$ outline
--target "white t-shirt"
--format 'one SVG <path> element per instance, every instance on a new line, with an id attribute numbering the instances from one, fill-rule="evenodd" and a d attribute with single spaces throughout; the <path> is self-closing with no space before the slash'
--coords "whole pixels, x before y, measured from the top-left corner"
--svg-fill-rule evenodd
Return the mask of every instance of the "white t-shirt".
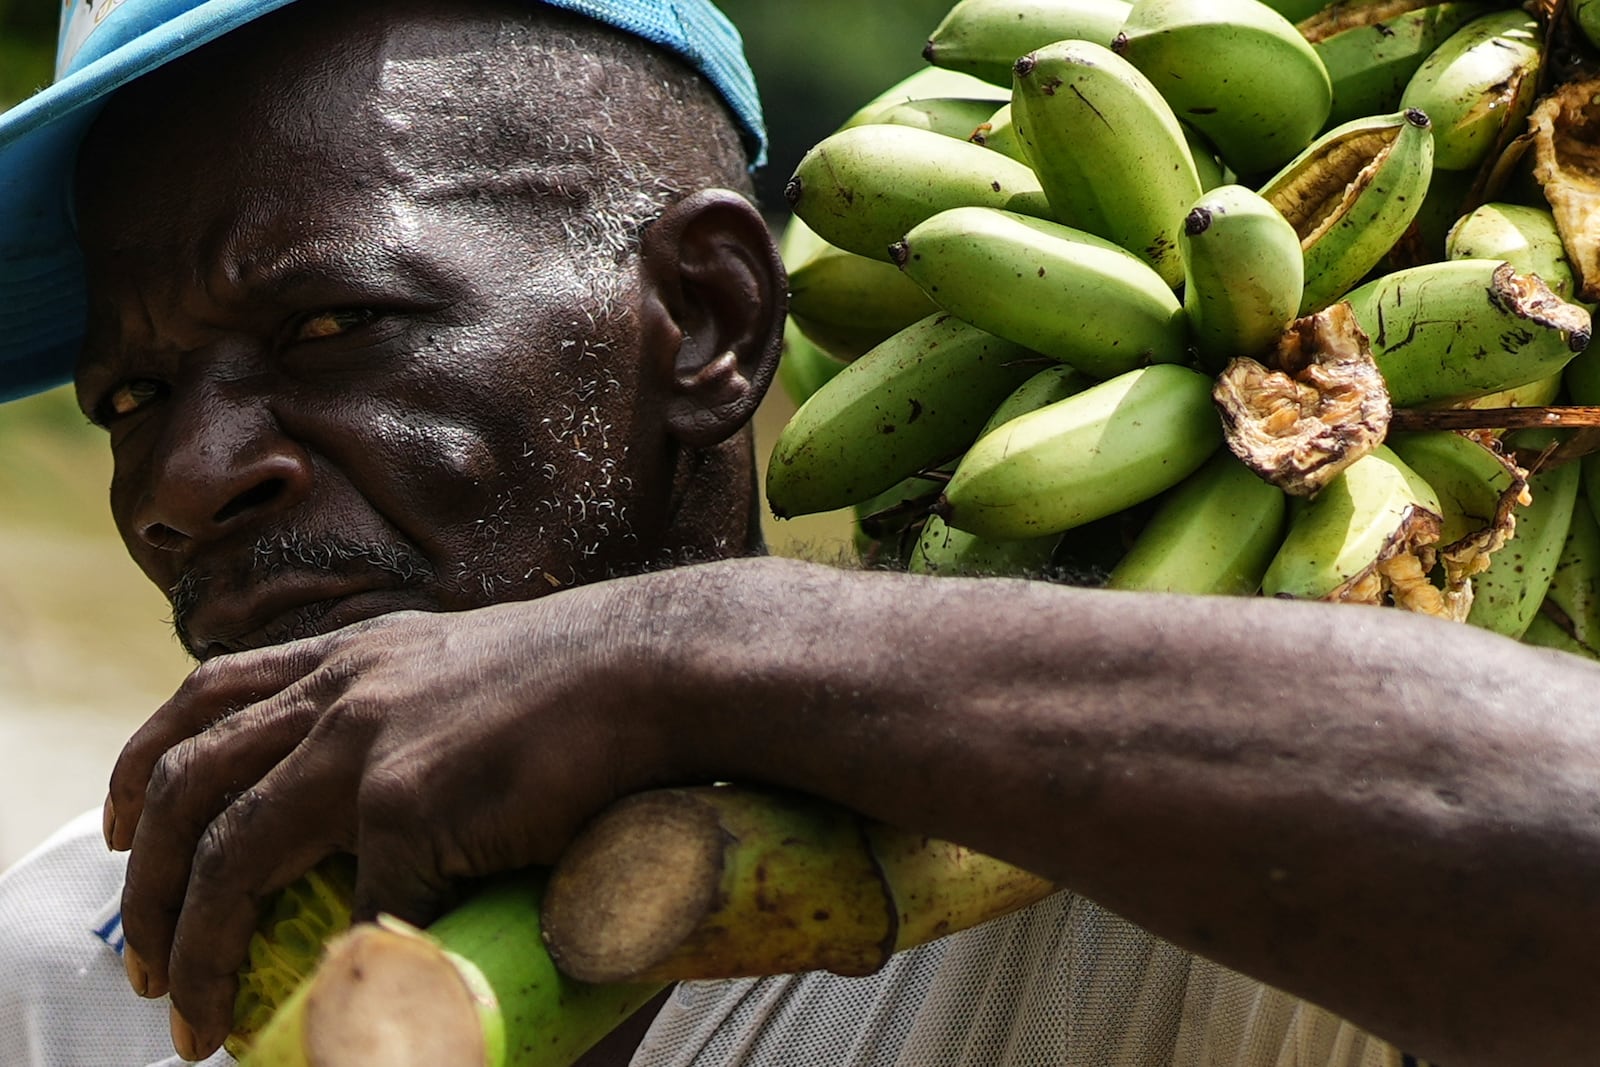
<path id="1" fill-rule="evenodd" d="M 634 1062 L 637 1067 L 833 1067 L 1401 1067 L 1414 1061 L 1324 1011 L 1166 944 L 1080 897 L 1062 892 L 1024 911 L 900 955 L 873 977 L 850 979 L 824 974 L 681 985 L 669 999 Z M 0 877 L 0 1067 L 181 1067 L 170 1046 L 166 1000 L 143 1000 L 130 992 L 120 958 L 119 902 L 126 856 L 105 850 L 98 811 L 75 820 Z M 220 1051 L 205 1067 L 227 1067 L 234 1060 Z"/>

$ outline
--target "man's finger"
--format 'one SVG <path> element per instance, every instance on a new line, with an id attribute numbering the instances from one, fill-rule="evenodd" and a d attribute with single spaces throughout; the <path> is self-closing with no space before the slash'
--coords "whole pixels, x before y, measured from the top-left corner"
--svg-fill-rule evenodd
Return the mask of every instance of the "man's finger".
<path id="1" fill-rule="evenodd" d="M 168 988 L 167 962 L 179 910 L 185 897 L 198 842 L 219 814 L 263 779 L 301 743 L 315 718 L 309 694 L 292 690 L 265 703 L 243 710 L 174 745 L 154 764 L 125 879 L 122 916 L 130 981 L 143 996 L 159 996 Z"/>
<path id="2" fill-rule="evenodd" d="M 116 762 L 110 778 L 105 824 L 108 847 L 124 851 L 131 846 L 145 806 L 147 788 L 158 761 L 180 742 L 201 733 L 245 707 L 256 704 L 287 688 L 304 676 L 308 662 L 305 649 L 289 655 L 282 647 L 211 660 L 192 671 L 176 692 L 130 738 Z"/>

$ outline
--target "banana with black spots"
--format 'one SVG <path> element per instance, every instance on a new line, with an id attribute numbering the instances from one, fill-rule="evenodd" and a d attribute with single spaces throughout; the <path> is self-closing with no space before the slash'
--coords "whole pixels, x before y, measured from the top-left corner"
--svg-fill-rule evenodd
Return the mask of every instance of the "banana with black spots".
<path id="1" fill-rule="evenodd" d="M 1299 235 L 1304 259 L 1305 284 L 1299 311 L 1302 316 L 1329 306 L 1373 269 L 1403 235 L 1424 202 L 1432 172 L 1432 139 L 1429 118 L 1415 110 L 1351 121 L 1323 134 L 1258 190 L 1290 223 Z"/>
<path id="2" fill-rule="evenodd" d="M 848 365 L 807 400 L 787 423 L 775 444 L 765 481 L 769 506 L 779 518 L 839 509 L 867 500 L 905 478 L 956 456 L 972 441 L 996 406 L 1038 368 L 1037 355 L 942 313 L 916 323 Z"/>
<path id="3" fill-rule="evenodd" d="M 1303 291 L 1304 262 L 1297 232 L 1269 202 L 1245 186 L 1226 185 L 1203 195 L 1189 211 L 1179 243 L 1185 271 L 1183 302 L 1195 346 L 1205 366 L 1218 371 L 1231 359 L 1241 357 L 1257 358 L 1273 346 L 1296 315 Z"/>
<path id="4" fill-rule="evenodd" d="M 1537 276 L 1518 274 L 1508 263 L 1492 260 L 1453 260 L 1399 271 L 1371 281 L 1345 297 L 1362 329 L 1368 334 L 1374 358 L 1385 379 L 1395 408 L 1455 401 L 1497 392 L 1558 373 L 1589 344 L 1591 319 L 1586 308 L 1560 300 Z"/>
<path id="5" fill-rule="evenodd" d="M 1072 365 L 1097 378 L 1109 378 L 1150 362 L 1177 363 L 1187 359 L 1187 328 L 1183 308 L 1169 286 L 1148 265 L 1111 242 L 1067 226 L 996 209 L 967 206 L 943 212 L 914 227 L 894 249 L 895 262 L 941 307 L 978 327 Z"/>
<path id="6" fill-rule="evenodd" d="M 1458 219 L 1446 234 L 1444 248 L 1446 259 L 1486 259 L 1507 261 L 1519 273 L 1536 275 L 1561 299 L 1573 302 L 1576 285 L 1575 276 L 1552 213 L 1544 207 L 1494 202 L 1484 204 Z"/>
<path id="7" fill-rule="evenodd" d="M 1181 125 L 1170 106 L 1144 74 L 1105 46 L 1077 39 L 1051 43 L 1018 59 L 1014 71 L 1012 118 L 1056 220 L 1114 242 L 1149 264 L 1169 286 L 1176 287 L 1184 277 L 1177 240 L 1186 214 L 1203 189 Z"/>
<path id="8" fill-rule="evenodd" d="M 1281 166 L 1309 144 L 1325 124 L 1332 101 L 1332 86 L 1322 60 L 1290 20 L 1256 0 L 1136 0 L 1112 48 L 1148 77 L 1179 117 L 1195 126 L 1216 148 L 1221 160 L 1238 175 L 1260 175 Z"/>
<path id="9" fill-rule="evenodd" d="M 1505 129 L 1519 130 L 1534 106 L 1543 52 L 1543 32 L 1537 18 L 1519 9 L 1482 15 L 1454 33 L 1430 54 L 1408 83 L 1401 99 L 1401 108 L 1417 108 L 1428 114 L 1434 125 L 1434 166 L 1441 170 L 1468 170 L 1481 166 Z"/>
<path id="10" fill-rule="evenodd" d="M 1210 398 L 1211 378 L 1184 367 L 1160 364 L 1134 370 L 1010 421 L 977 441 L 964 455 L 935 510 L 951 526 L 988 538 L 1014 540 L 1063 532 L 1138 504 L 1181 482 L 1215 452 L 1222 440 L 1221 423 Z"/>
<path id="11" fill-rule="evenodd" d="M 1375 3 L 1370 0 L 1349 0 L 1332 4 L 1296 24 L 1322 60 L 1332 83 L 1332 105 L 1327 121 L 1330 127 L 1367 116 L 1395 112 L 1410 80 L 1430 54 L 1470 21 L 1495 9 L 1492 3 L 1416 0 L 1401 3 Z"/>
<path id="12" fill-rule="evenodd" d="M 889 259 L 888 247 L 919 222 L 949 207 L 984 205 L 1049 216 L 1051 208 L 1032 169 L 970 142 L 907 126 L 869 124 L 845 129 L 830 135 L 805 154 L 784 191 L 791 209 L 828 243 L 870 258 Z"/>
<path id="13" fill-rule="evenodd" d="M 1108 579 L 1108 588 L 1201 595 L 1252 595 L 1259 591 L 1262 578 L 1284 539 L 1287 494 L 1261 479 L 1227 450 L 1219 450 L 1206 464 L 1164 496 L 1157 510 Z"/>

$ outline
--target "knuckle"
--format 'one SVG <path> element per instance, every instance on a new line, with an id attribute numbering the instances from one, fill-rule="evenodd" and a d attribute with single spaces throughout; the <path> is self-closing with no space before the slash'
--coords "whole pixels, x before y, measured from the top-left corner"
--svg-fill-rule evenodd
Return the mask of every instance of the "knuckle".
<path id="1" fill-rule="evenodd" d="M 170 747 L 156 759 L 152 766 L 146 790 L 146 803 L 156 808 L 169 809 L 180 803 L 188 787 L 190 772 L 194 762 L 193 756 L 194 744 L 190 738 Z"/>

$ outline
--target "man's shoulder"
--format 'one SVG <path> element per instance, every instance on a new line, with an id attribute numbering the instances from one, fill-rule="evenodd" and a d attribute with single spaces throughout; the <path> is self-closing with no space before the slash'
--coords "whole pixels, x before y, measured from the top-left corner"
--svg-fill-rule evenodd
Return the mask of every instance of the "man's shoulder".
<path id="1" fill-rule="evenodd" d="M 127 858 L 108 850 L 102 839 L 98 812 L 87 812 L 62 827 L 0 875 L 0 963 L 13 964 L 17 954 L 58 953 L 65 949 L 72 958 L 120 949 L 120 932 L 113 926 Z"/>

